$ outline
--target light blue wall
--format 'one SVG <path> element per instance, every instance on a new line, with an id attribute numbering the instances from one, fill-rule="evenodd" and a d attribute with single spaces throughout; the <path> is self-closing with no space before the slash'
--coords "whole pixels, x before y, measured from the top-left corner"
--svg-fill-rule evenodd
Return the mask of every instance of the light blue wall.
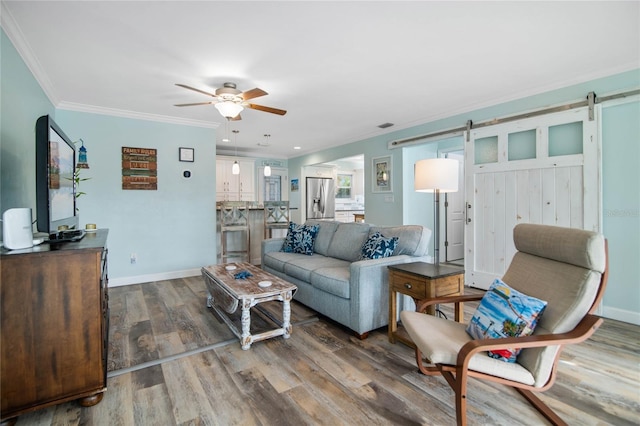
<path id="1" fill-rule="evenodd" d="M 3 212 L 9 208 L 24 207 L 32 208 L 34 220 L 35 218 L 35 125 L 37 118 L 43 115 L 54 115 L 55 109 L 24 63 L 2 29 L 0 33 L 0 168 L 0 211 Z"/>
<path id="2" fill-rule="evenodd" d="M 95 223 L 101 228 L 109 228 L 109 270 L 111 279 L 195 269 L 216 263 L 215 226 L 215 130 L 211 129 L 61 110 L 57 110 L 56 121 L 72 140 L 84 139 L 90 168 L 82 171 L 82 176 L 92 178 L 80 184 L 80 189 L 87 194 L 78 199 L 81 225 Z M 158 174 L 158 190 L 122 190 L 122 147 L 157 148 Z M 195 159 L 194 163 L 178 161 L 178 147 L 194 147 Z M 131 253 L 137 254 L 137 264 L 130 264 Z M 191 171 L 192 177 L 188 179 L 183 177 L 183 170 Z"/>
<path id="3" fill-rule="evenodd" d="M 391 152 L 387 149 L 387 137 L 382 136 L 366 140 L 366 143 L 358 142 L 337 147 L 289 160 L 290 179 L 300 179 L 301 191 L 290 193 L 290 202 L 292 207 L 300 208 L 301 204 L 302 188 L 304 184 L 303 169 L 306 166 L 334 161 L 343 158 L 364 154 L 365 198 L 367 213 L 367 221 L 381 225 L 389 225 L 402 223 L 402 210 L 403 196 L 401 175 L 402 167 L 402 153 L 398 150 Z M 372 159 L 376 157 L 392 155 L 392 199 L 388 199 L 388 193 L 372 193 Z"/>
<path id="4" fill-rule="evenodd" d="M 639 212 L 640 182 L 639 171 L 640 157 L 638 153 L 640 141 L 640 103 L 637 99 L 630 104 L 603 108 L 603 199 L 604 217 L 603 230 L 608 239 L 611 264 L 608 286 L 603 306 L 605 316 L 640 324 L 640 284 L 638 280 L 640 264 Z M 413 148 L 387 150 L 387 143 L 391 141 L 464 126 L 467 120 L 480 122 L 586 98 L 588 92 L 592 91 L 601 96 L 640 87 L 640 70 L 631 71 L 571 86 L 545 93 L 458 115 L 380 136 L 290 159 L 291 175 L 299 174 L 303 166 L 329 161 L 359 153 L 365 153 L 365 177 L 371 179 L 371 157 L 393 155 L 394 203 L 385 203 L 381 194 L 372 194 L 370 180 L 365 185 L 365 211 L 367 222 L 379 224 L 407 224 L 418 220 L 414 212 L 422 209 L 426 215 L 433 215 L 422 206 L 431 201 L 418 199 L 407 188 L 412 187 L 413 165 L 418 158 L 427 158 Z"/>
<path id="5" fill-rule="evenodd" d="M 640 312 L 640 101 L 625 104 L 603 108 L 602 114 L 603 164 L 603 202 L 604 208 L 603 231 L 609 242 L 609 251 L 610 283 L 604 299 L 605 315 L 621 317 L 627 312 Z"/>
<path id="6" fill-rule="evenodd" d="M 1 169 L 1 211 L 14 207 L 31 207 L 35 211 L 35 122 L 40 115 L 51 114 L 72 140 L 83 139 L 88 150 L 90 168 L 81 174 L 92 179 L 81 183 L 81 190 L 88 194 L 78 199 L 81 225 L 94 221 L 100 228 L 109 228 L 109 273 L 113 283 L 128 277 L 142 276 L 151 278 L 169 272 L 192 271 L 216 262 L 215 229 L 215 130 L 179 125 L 129 119 L 55 109 L 24 63 L 3 31 L 1 37 L 1 139 L 0 143 Z M 121 146 L 158 148 L 159 182 L 157 191 L 122 191 L 121 186 Z M 179 146 L 194 147 L 196 162 L 183 164 L 177 160 Z M 193 177 L 187 180 L 182 177 L 183 169 L 191 169 Z M 129 256 L 133 251 L 138 255 L 137 265 L 131 265 Z"/>

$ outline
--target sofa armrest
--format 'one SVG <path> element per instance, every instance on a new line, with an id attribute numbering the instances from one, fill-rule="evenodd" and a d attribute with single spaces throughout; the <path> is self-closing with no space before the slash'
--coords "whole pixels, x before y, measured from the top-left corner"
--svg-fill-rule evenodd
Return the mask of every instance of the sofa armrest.
<path id="1" fill-rule="evenodd" d="M 275 252 L 280 251 L 284 242 L 285 238 L 272 238 L 270 239 L 266 239 L 262 240 L 261 245 L 261 265 L 265 265 L 264 258 L 265 253 L 271 252 Z"/>
<path id="2" fill-rule="evenodd" d="M 261 245 L 262 243 L 262 252 L 269 252 L 280 251 L 284 242 L 285 238 L 272 238 L 270 239 L 266 239 L 262 240 Z"/>
<path id="3" fill-rule="evenodd" d="M 388 302 L 389 296 L 388 277 L 389 275 L 387 266 L 397 264 L 416 262 L 426 262 L 428 258 L 424 256 L 419 257 L 407 255 L 399 255 L 385 258 L 356 261 L 350 265 L 350 297 L 352 300 L 352 315 L 361 314 L 366 310 L 374 309 L 379 310 L 378 315 L 385 319 L 384 323 L 388 323 Z M 358 324 L 358 319 L 352 317 L 353 322 Z"/>

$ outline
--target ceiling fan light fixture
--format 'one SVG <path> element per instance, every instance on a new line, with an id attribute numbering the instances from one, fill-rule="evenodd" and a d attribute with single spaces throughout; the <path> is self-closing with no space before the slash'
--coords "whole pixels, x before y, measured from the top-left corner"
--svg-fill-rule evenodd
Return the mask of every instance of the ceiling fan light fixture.
<path id="1" fill-rule="evenodd" d="M 223 102 L 219 102 L 214 105 L 216 109 L 220 112 L 223 117 L 231 119 L 235 117 L 243 111 L 243 106 L 239 104 L 235 103 L 231 101 L 225 101 Z"/>

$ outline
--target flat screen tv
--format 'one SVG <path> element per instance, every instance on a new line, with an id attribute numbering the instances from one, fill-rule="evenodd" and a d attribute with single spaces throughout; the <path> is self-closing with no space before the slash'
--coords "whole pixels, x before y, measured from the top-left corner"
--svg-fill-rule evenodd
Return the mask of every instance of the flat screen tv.
<path id="1" fill-rule="evenodd" d="M 36 123 L 36 194 L 37 226 L 38 231 L 54 234 L 64 229 L 78 229 L 79 219 L 77 214 L 76 203 L 74 173 L 76 165 L 75 145 L 47 114 L 39 118 Z"/>

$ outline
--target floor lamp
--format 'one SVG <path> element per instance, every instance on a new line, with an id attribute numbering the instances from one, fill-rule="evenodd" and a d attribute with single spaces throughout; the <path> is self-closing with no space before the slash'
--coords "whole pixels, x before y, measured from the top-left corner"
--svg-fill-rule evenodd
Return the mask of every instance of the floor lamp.
<path id="1" fill-rule="evenodd" d="M 427 192 L 434 193 L 434 215 L 435 219 L 434 230 L 434 255 L 435 259 L 434 264 L 439 266 L 440 260 L 439 250 L 440 242 L 440 193 L 458 192 L 458 160 L 443 158 L 434 158 L 421 160 L 415 163 L 415 176 L 414 183 L 416 192 Z"/>

